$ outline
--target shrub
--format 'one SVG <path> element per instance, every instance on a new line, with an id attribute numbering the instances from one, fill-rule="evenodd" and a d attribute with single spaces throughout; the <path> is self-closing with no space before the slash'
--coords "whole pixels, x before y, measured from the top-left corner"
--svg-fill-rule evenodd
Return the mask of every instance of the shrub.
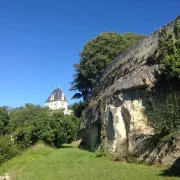
<path id="1" fill-rule="evenodd" d="M 31 126 L 24 127 L 20 127 L 16 128 L 15 132 L 13 132 L 13 136 L 15 140 L 15 141 L 22 149 L 27 148 L 33 145 L 38 142 L 39 138 L 37 134 L 37 130 L 36 127 L 31 125 Z"/>
<path id="2" fill-rule="evenodd" d="M 148 107 L 147 112 L 149 120 L 150 125 L 152 126 L 159 137 L 168 140 L 173 140 L 176 135 L 180 133 L 180 95 L 179 97 L 175 91 L 174 93 L 170 93 L 164 96 L 160 94 L 155 97 L 152 98 L 150 102 L 150 106 Z"/>
<path id="3" fill-rule="evenodd" d="M 75 139 L 76 137 L 77 132 L 77 128 L 79 124 L 79 119 L 72 115 L 64 115 L 63 111 L 61 110 L 57 110 L 53 111 L 47 108 L 39 107 L 41 106 L 36 106 L 31 104 L 27 104 L 25 107 L 17 108 L 11 111 L 10 116 L 11 117 L 10 124 L 11 130 L 16 143 L 18 143 L 22 149 L 27 148 L 35 144 L 40 140 L 44 141 L 46 144 L 59 148 L 64 143 L 68 143 Z"/>
<path id="4" fill-rule="evenodd" d="M 15 156 L 20 153 L 20 152 L 17 146 L 14 142 L 10 140 L 10 136 L 6 136 L 8 135 L 4 136 L 0 136 L 0 164 L 1 164 Z"/>
<path id="5" fill-rule="evenodd" d="M 174 33 L 168 35 L 165 29 L 161 29 L 163 30 L 159 33 L 159 48 L 160 50 L 159 55 L 160 61 L 162 65 L 162 71 L 165 78 L 169 80 L 176 79 L 180 80 L 180 19 L 176 19 L 175 25 L 174 28 Z"/>
<path id="6" fill-rule="evenodd" d="M 95 157 L 106 157 L 107 153 L 107 152 L 104 147 L 105 146 L 100 146 L 95 152 Z"/>
<path id="7" fill-rule="evenodd" d="M 81 101 L 79 102 L 77 102 L 72 105 L 73 114 L 78 118 L 80 118 L 82 114 L 82 112 L 85 108 L 85 103 Z"/>
<path id="8" fill-rule="evenodd" d="M 69 143 L 76 138 L 77 130 L 77 126 L 75 122 L 74 122 L 72 118 L 73 116 L 66 115 L 65 116 L 61 110 L 57 110 L 52 112 L 51 111 L 51 115 L 49 119 L 47 117 L 44 121 L 40 122 L 43 124 L 39 124 L 39 128 L 40 130 L 39 135 L 40 139 L 44 141 L 48 144 L 54 146 L 58 148 L 64 143 Z"/>

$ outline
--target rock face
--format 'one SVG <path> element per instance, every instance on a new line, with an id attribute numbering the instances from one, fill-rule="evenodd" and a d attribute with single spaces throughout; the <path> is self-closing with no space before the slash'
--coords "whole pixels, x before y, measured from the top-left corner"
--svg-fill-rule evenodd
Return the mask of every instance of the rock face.
<path id="1" fill-rule="evenodd" d="M 4 176 L 0 176 L 0 180 L 11 180 L 9 174 L 7 173 L 5 173 Z"/>
<path id="2" fill-rule="evenodd" d="M 162 28 L 160 29 L 144 39 L 127 51 L 116 58 L 111 66 L 107 68 L 98 80 L 93 90 L 95 96 L 91 101 L 85 112 L 85 117 L 82 119 L 80 127 L 80 134 L 82 138 L 81 145 L 93 151 L 95 151 L 100 146 L 106 149 L 110 153 L 111 153 L 116 157 L 120 156 L 125 157 L 132 155 L 149 163 L 157 162 L 166 165 L 171 165 L 180 155 L 180 139 L 176 138 L 176 146 L 170 150 L 167 143 L 158 143 L 154 135 L 154 131 L 148 124 L 148 119 L 145 113 L 145 109 L 147 105 L 151 89 L 157 85 L 161 73 L 160 70 L 160 63 L 153 57 L 158 48 L 159 34 Z M 173 33 L 175 21 L 175 19 L 163 27 L 167 33 Z"/>

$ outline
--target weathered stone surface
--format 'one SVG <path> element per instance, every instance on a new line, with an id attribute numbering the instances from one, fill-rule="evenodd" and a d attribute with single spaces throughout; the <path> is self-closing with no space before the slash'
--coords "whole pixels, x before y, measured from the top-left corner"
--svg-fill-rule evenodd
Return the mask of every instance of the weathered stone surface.
<path id="1" fill-rule="evenodd" d="M 100 145 L 106 149 L 116 157 L 120 156 L 125 157 L 132 155 L 137 157 L 150 164 L 153 163 L 161 163 L 165 165 L 171 165 L 180 155 L 180 141 L 177 139 L 175 149 L 169 149 L 168 143 L 159 144 L 155 136 L 152 128 L 148 124 L 148 119 L 144 112 L 146 107 L 151 89 L 157 85 L 158 83 L 160 73 L 160 65 L 157 60 L 153 59 L 153 55 L 156 51 L 158 47 L 158 41 L 159 39 L 158 34 L 160 30 L 159 30 L 142 40 L 126 52 L 116 58 L 113 64 L 107 68 L 100 78 L 98 80 L 93 90 L 96 95 L 85 111 L 85 116 L 80 125 L 80 132 L 82 139 L 81 145 L 93 151 Z M 168 33 L 172 33 L 174 26 L 174 20 L 164 27 Z"/>
<path id="2" fill-rule="evenodd" d="M 0 176 L 0 180 L 11 180 L 10 175 L 7 173 L 5 173 L 4 176 Z"/>

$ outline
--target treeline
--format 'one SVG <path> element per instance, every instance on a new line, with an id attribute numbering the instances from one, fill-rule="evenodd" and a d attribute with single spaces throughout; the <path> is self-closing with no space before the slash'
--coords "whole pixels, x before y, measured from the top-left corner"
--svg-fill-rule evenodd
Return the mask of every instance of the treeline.
<path id="1" fill-rule="evenodd" d="M 0 164 L 1 164 L 19 153 L 27 148 L 36 144 L 37 142 L 42 141 L 46 144 L 57 148 L 61 147 L 63 143 L 69 143 L 76 139 L 79 124 L 79 120 L 76 116 L 72 115 L 64 115 L 63 110 L 53 110 L 53 111 L 46 107 L 42 107 L 38 105 L 27 104 L 23 107 L 11 109 L 7 107 L 0 107 Z"/>

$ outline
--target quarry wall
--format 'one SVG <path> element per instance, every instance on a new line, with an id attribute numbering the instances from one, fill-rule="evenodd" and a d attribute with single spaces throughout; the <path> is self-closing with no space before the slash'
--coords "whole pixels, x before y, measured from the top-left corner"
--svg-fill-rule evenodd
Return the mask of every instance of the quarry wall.
<path id="1" fill-rule="evenodd" d="M 154 130 L 149 125 L 145 111 L 151 91 L 158 83 L 161 72 L 160 63 L 155 57 L 158 53 L 159 34 L 163 28 L 168 33 L 166 34 L 174 33 L 175 20 L 172 21 L 137 43 L 124 53 L 118 56 L 110 66 L 105 69 L 105 70 L 97 81 L 93 89 L 94 96 L 85 111 L 85 115 L 81 122 L 80 129 L 80 135 L 82 138 L 81 146 L 85 147 L 92 151 L 94 151 L 99 148 L 103 148 L 109 153 L 113 154 L 114 158 L 125 158 L 128 156 L 134 156 L 150 164 L 153 163 L 160 163 L 166 165 L 172 165 L 180 156 L 180 138 L 176 138 L 176 146 L 170 150 L 168 144 L 159 143 L 155 137 Z"/>
<path id="2" fill-rule="evenodd" d="M 175 21 L 175 19 L 170 22 L 159 29 L 138 42 L 129 49 L 123 53 L 121 54 L 116 58 L 115 59 L 112 64 L 108 66 L 97 81 L 94 87 L 94 91 L 100 91 L 105 89 L 115 83 L 118 82 L 119 78 L 120 78 L 132 72 L 136 69 L 148 63 L 151 64 L 158 64 L 160 63 L 153 61 L 151 58 L 156 50 L 158 46 L 159 36 L 159 32 L 163 29 L 165 29 L 168 34 L 173 33 Z M 130 88 L 134 86 L 134 84 L 127 84 L 127 81 L 122 87 L 121 89 L 126 89 Z"/>

